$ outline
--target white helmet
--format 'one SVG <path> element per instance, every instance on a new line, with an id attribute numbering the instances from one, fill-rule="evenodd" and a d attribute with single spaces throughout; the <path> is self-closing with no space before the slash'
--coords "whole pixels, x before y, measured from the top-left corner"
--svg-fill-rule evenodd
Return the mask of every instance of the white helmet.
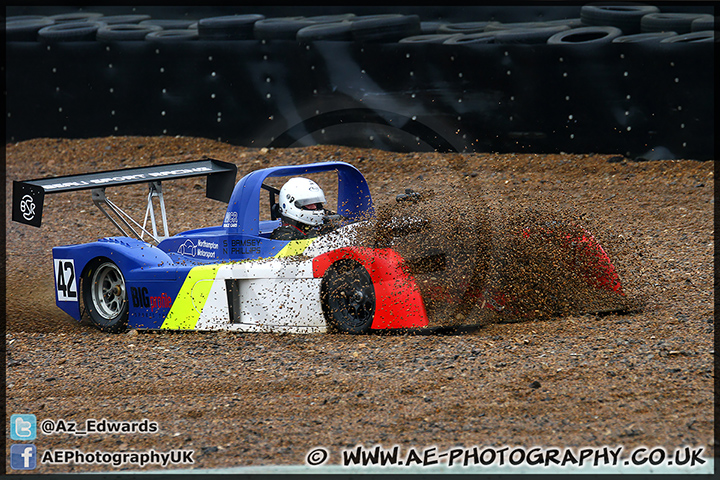
<path id="1" fill-rule="evenodd" d="M 279 207 L 281 215 L 305 224 L 315 226 L 323 223 L 325 216 L 323 205 L 326 201 L 323 190 L 312 180 L 300 177 L 296 177 L 289 180 L 284 184 L 280 191 Z"/>

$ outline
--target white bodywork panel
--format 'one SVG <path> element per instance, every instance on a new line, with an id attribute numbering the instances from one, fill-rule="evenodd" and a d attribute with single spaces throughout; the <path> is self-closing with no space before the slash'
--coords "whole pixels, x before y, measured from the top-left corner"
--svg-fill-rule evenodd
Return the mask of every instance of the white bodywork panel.
<path id="1" fill-rule="evenodd" d="M 215 278 L 201 278 L 192 286 L 190 294 L 195 310 L 199 316 L 194 330 L 220 330 L 258 332 L 325 333 L 327 328 L 321 305 L 320 293 L 322 278 L 313 278 L 312 258 L 335 249 L 353 244 L 357 236 L 357 224 L 351 224 L 313 240 L 300 256 L 272 258 L 217 265 Z M 234 281 L 232 297 L 237 296 L 238 301 L 232 310 L 228 296 L 228 280 Z"/>
<path id="2" fill-rule="evenodd" d="M 314 278 L 312 272 L 312 261 L 289 258 L 247 262 L 219 266 L 215 280 L 200 280 L 196 285 L 205 282 L 213 282 L 196 326 L 197 330 L 222 330 L 292 332 L 297 333 L 326 332 L 326 324 L 321 307 L 320 294 L 321 278 Z M 235 312 L 241 323 L 231 323 L 228 303 L 227 284 L 228 279 L 237 280 L 240 312 Z"/>

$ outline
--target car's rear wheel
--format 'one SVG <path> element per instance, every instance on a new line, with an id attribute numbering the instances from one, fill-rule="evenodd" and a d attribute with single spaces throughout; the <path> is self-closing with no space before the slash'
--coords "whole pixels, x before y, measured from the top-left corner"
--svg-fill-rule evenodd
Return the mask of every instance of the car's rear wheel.
<path id="1" fill-rule="evenodd" d="M 91 321 L 103 332 L 118 333 L 126 330 L 129 310 L 127 291 L 125 280 L 118 266 L 111 261 L 104 259 L 99 259 L 87 268 L 83 280 L 83 299 Z"/>
<path id="2" fill-rule="evenodd" d="M 375 292 L 371 277 L 366 269 L 357 262 L 350 260 L 341 260 L 332 265 L 325 274 L 321 291 L 323 311 L 330 330 L 341 333 L 356 334 L 366 333 L 370 330 L 374 316 L 376 303 Z"/>

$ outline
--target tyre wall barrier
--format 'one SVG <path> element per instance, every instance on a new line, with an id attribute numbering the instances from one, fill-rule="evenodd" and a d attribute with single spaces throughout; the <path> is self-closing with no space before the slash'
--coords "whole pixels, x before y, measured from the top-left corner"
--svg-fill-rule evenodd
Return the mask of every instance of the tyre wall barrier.
<path id="1" fill-rule="evenodd" d="M 6 141 L 17 141 L 39 137 L 80 138 L 115 135 L 179 135 L 207 137 L 251 147 L 291 147 L 318 144 L 336 144 L 404 151 L 619 153 L 630 157 L 714 159 L 714 99 L 712 15 L 702 10 L 659 11 L 630 17 L 579 7 L 419 7 L 391 14 L 381 10 L 297 7 L 247 10 L 189 9 L 181 15 L 170 7 L 149 7 L 146 13 L 125 8 L 48 11 L 49 7 L 8 7 L 6 26 Z M 686 33 L 663 30 L 662 24 L 671 26 Z"/>

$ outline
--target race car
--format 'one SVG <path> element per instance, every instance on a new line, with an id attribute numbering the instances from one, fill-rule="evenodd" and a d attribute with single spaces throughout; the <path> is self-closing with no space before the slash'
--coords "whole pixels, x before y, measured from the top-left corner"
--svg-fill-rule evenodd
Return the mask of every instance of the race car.
<path id="1" fill-rule="evenodd" d="M 358 169 L 346 162 L 327 162 L 260 169 L 248 173 L 235 185 L 237 165 L 212 159 L 198 161 L 13 182 L 13 220 L 37 227 L 41 225 L 44 194 L 90 189 L 93 202 L 123 234 L 84 244 L 53 247 L 56 306 L 80 322 L 86 314 L 94 325 L 104 332 L 122 332 L 128 329 L 149 330 L 221 330 L 255 332 L 321 333 L 329 331 L 357 334 L 373 331 L 417 329 L 429 326 L 424 297 L 407 259 L 392 245 L 357 245 L 357 230 L 376 216 L 367 181 Z M 270 235 L 280 224 L 276 201 L 279 190 L 265 183 L 268 178 L 306 175 L 324 172 L 337 172 L 337 208 L 326 217 L 333 219 L 332 233 L 299 240 L 274 240 Z M 207 176 L 207 197 L 229 203 L 222 224 L 169 235 L 161 182 L 193 176 Z M 147 210 L 142 226 L 106 197 L 105 188 L 142 183 L 149 185 Z M 591 236 L 581 241 L 603 265 L 587 277 L 600 288 L 623 295 L 618 276 L 604 252 Z M 482 305 L 500 311 L 508 301 L 500 291 Z M 158 200 L 164 231 L 159 234 L 154 203 Z M 268 220 L 261 220 L 260 203 L 266 204 Z M 397 200 L 416 200 L 413 191 Z M 153 231 L 146 228 L 149 219 Z"/>

